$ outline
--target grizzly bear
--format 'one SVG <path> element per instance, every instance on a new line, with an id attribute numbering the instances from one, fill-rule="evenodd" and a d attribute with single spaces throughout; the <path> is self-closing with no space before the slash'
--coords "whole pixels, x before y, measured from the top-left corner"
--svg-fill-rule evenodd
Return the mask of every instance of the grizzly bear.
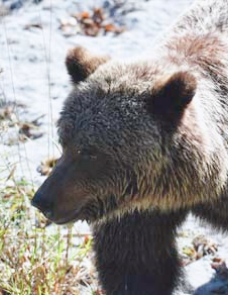
<path id="1" fill-rule="evenodd" d="M 64 105 L 58 124 L 59 137 L 63 152 L 61 157 L 50 175 L 35 195 L 32 204 L 41 210 L 49 219 L 58 224 L 62 224 L 78 220 L 87 220 L 92 226 L 96 264 L 101 284 L 108 295 L 170 295 L 181 281 L 181 269 L 175 241 L 177 227 L 183 222 L 189 212 L 223 230 L 228 230 L 228 54 L 228 0 L 201 0 L 195 2 L 188 12 L 180 18 L 158 47 L 153 49 L 150 60 L 125 63 L 114 61 L 107 56 L 97 56 L 80 47 L 70 51 L 66 59 L 67 68 L 73 83 L 73 88 Z"/>

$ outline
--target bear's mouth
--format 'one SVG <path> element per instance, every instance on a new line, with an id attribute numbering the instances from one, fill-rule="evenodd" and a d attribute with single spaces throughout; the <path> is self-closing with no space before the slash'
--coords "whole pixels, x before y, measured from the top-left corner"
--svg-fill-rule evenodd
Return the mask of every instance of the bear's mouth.
<path id="1" fill-rule="evenodd" d="M 50 220 L 50 221 L 59 225 L 76 222 L 77 221 L 85 221 L 91 223 L 108 215 L 118 209 L 117 203 L 116 199 L 114 195 L 109 195 L 109 197 L 88 198 L 82 202 L 77 202 L 76 209 L 70 210 L 61 210 L 60 206 L 55 206 L 50 210 L 43 210 L 39 208 L 46 218 Z"/>
<path id="2" fill-rule="evenodd" d="M 52 222 L 53 222 L 59 225 L 65 224 L 78 221 L 79 220 L 84 220 L 84 219 L 81 213 L 81 210 L 75 210 L 71 211 L 63 212 L 57 215 L 58 214 L 54 214 L 51 212 L 43 212 L 44 216 Z"/>

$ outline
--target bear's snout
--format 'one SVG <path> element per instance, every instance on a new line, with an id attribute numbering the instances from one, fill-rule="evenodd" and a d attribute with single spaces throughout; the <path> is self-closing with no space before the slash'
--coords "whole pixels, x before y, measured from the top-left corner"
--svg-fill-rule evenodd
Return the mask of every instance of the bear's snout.
<path id="1" fill-rule="evenodd" d="M 53 213 L 53 204 L 46 199 L 43 195 L 43 194 L 39 192 L 39 189 L 36 194 L 34 196 L 31 202 L 32 206 L 33 206 L 40 210 L 48 219 L 52 219 Z"/>
<path id="2" fill-rule="evenodd" d="M 82 215 L 83 208 L 87 201 L 87 191 L 82 191 L 78 179 L 80 178 L 80 174 L 81 170 L 77 169 L 77 165 L 72 161 L 62 157 L 58 162 L 47 179 L 44 182 L 35 194 L 31 202 L 32 206 L 33 206 L 40 210 L 49 220 L 58 224 L 63 224 L 80 219 L 84 219 L 84 215 Z"/>

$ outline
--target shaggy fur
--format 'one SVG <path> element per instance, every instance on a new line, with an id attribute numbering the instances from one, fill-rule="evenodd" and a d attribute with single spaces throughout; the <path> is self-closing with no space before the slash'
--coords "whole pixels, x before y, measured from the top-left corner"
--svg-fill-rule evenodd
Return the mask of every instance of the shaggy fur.
<path id="1" fill-rule="evenodd" d="M 60 142 L 63 148 L 63 154 L 51 175 L 45 182 L 34 197 L 33 204 L 43 211 L 48 218 L 59 224 L 80 219 L 85 219 L 92 224 L 97 265 L 101 282 L 108 295 L 170 295 L 178 284 L 181 273 L 175 243 L 176 230 L 190 210 L 197 216 L 224 230 L 228 229 L 228 198 L 227 194 L 228 156 L 228 104 L 227 99 L 228 85 L 228 0 L 201 0 L 195 2 L 191 9 L 180 19 L 169 34 L 155 51 L 150 61 L 127 64 L 114 62 L 105 57 L 97 57 L 79 47 L 70 52 L 66 60 L 68 71 L 73 81 L 73 89 L 65 103 L 58 123 Z"/>

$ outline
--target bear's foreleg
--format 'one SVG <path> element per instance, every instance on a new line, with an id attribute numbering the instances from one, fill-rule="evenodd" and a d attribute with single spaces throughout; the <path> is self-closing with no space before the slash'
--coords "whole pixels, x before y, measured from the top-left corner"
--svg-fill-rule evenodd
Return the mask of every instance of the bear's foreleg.
<path id="1" fill-rule="evenodd" d="M 130 213 L 118 218 L 96 224 L 93 229 L 94 237 L 94 248 L 96 255 L 96 264 L 98 271 L 100 280 L 107 294 L 108 295 L 171 295 L 174 287 L 178 285 L 181 273 L 180 264 L 175 243 L 176 228 L 185 218 L 186 212 L 179 212 L 162 214 L 158 212 L 138 212 Z"/>

